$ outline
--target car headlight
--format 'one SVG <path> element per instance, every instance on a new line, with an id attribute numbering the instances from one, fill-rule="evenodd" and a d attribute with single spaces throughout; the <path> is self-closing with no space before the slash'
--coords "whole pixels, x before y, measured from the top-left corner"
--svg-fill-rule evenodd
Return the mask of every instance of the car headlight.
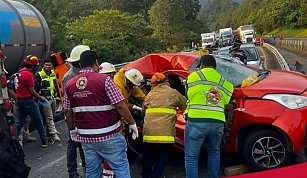
<path id="1" fill-rule="evenodd" d="M 286 107 L 290 109 L 298 109 L 307 106 L 307 97 L 298 95 L 286 94 L 268 94 L 263 97 L 263 99 L 267 99 L 275 101 Z"/>

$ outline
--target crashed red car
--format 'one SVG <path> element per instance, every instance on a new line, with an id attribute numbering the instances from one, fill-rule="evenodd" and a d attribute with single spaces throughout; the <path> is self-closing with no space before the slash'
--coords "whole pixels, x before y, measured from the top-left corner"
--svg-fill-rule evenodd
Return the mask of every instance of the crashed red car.
<path id="1" fill-rule="evenodd" d="M 225 143 L 223 147 L 223 151 L 228 152 L 242 152 L 248 165 L 255 170 L 265 170 L 284 166 L 288 164 L 292 152 L 300 151 L 306 147 L 307 95 L 307 76 L 298 72 L 261 70 L 234 63 L 227 58 L 220 56 L 215 56 L 217 63 L 217 70 L 229 81 L 235 86 L 233 97 L 229 108 L 226 112 L 228 122 L 227 123 L 228 128 L 225 132 Z M 170 84 L 177 89 L 184 87 L 184 83 L 187 76 L 192 72 L 196 70 L 199 63 L 199 55 L 187 54 L 175 53 L 177 54 L 151 54 L 132 62 L 125 67 L 128 69 L 135 68 L 141 71 L 146 79 L 150 79 L 155 72 L 161 72 L 174 75 L 180 79 L 180 83 Z M 177 114 L 178 119 L 176 125 L 176 148 L 184 149 L 184 136 L 185 122 L 182 111 L 178 111 Z M 247 87 L 241 87 L 241 82 L 251 75 L 255 75 L 259 78 L 259 82 Z"/>

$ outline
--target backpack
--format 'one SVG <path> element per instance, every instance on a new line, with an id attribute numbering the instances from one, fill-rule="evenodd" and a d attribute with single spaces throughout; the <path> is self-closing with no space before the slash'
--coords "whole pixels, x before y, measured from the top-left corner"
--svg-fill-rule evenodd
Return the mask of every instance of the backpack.
<path id="1" fill-rule="evenodd" d="M 13 73 L 9 79 L 8 86 L 9 89 L 13 89 L 14 91 L 18 88 L 18 84 L 19 80 L 18 79 L 20 74 L 19 73 L 15 73 L 14 75 Z"/>

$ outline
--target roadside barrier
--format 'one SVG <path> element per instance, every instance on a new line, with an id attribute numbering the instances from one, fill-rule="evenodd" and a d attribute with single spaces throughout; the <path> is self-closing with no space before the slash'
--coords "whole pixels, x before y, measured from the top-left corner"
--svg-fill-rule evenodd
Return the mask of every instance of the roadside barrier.
<path id="1" fill-rule="evenodd" d="M 267 43 L 263 43 L 263 46 L 270 50 L 275 56 L 278 61 L 279 65 L 281 66 L 282 70 L 285 70 L 290 71 L 289 65 L 288 65 L 286 60 L 285 59 L 277 49 L 273 46 Z"/>

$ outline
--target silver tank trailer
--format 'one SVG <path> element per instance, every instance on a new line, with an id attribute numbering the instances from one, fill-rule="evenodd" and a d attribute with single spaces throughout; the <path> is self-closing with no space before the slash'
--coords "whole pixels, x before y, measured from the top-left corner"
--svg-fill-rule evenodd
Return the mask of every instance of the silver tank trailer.
<path id="1" fill-rule="evenodd" d="M 18 0 L 0 0 L 0 48 L 4 54 L 7 58 L 4 63 L 5 68 L 9 74 L 17 72 L 24 59 L 27 55 L 35 55 L 41 59 L 45 59 L 49 53 L 50 37 L 49 29 L 45 19 L 39 11 L 34 7 L 26 2 Z"/>

